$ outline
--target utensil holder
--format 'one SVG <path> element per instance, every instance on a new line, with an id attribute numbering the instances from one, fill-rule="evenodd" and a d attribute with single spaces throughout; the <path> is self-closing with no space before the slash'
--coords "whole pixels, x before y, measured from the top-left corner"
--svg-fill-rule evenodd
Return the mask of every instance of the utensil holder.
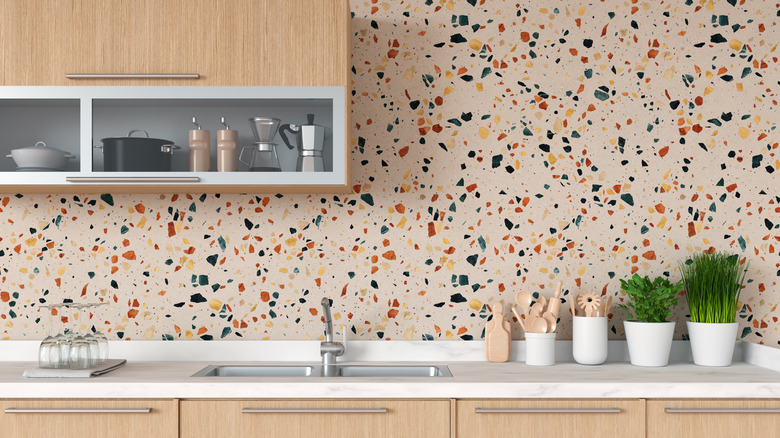
<path id="1" fill-rule="evenodd" d="M 585 365 L 600 365 L 606 361 L 608 353 L 608 317 L 595 317 L 573 316 L 573 330 L 572 334 L 573 356 L 577 363 Z"/>
<path id="2" fill-rule="evenodd" d="M 531 333 L 525 332 L 526 341 L 525 344 L 526 348 L 525 361 L 526 365 L 533 366 L 551 366 L 555 364 L 555 341 L 556 333 Z"/>

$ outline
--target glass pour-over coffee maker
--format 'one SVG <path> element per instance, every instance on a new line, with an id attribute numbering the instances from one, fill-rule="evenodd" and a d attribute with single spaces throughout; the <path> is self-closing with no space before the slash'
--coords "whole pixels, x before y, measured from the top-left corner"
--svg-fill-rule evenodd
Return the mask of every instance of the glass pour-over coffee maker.
<path id="1" fill-rule="evenodd" d="M 276 149 L 277 144 L 272 142 L 276 135 L 281 119 L 262 117 L 254 117 L 249 119 L 250 124 L 256 141 L 252 145 L 243 147 L 239 156 L 239 161 L 247 165 L 249 171 L 256 172 L 280 172 L 281 170 Z M 243 159 L 244 153 L 248 150 L 252 151 L 248 162 Z"/>

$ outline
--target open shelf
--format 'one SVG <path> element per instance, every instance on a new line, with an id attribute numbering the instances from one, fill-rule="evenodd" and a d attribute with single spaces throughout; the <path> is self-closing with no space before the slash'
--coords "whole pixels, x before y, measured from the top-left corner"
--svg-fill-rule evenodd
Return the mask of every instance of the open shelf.
<path id="1" fill-rule="evenodd" d="M 76 155 L 65 172 L 18 172 L 11 158 L 0 160 L 0 188 L 22 192 L 36 191 L 35 187 L 73 187 L 73 191 L 91 187 L 115 187 L 117 191 L 130 192 L 137 186 L 166 191 L 165 187 L 175 187 L 193 191 L 262 192 L 264 187 L 277 191 L 308 191 L 316 194 L 319 186 L 326 192 L 340 191 L 349 187 L 346 140 L 346 87 L 210 87 L 82 86 L 76 87 L 0 87 L 0 129 L 5 134 L 0 150 L 4 155 L 16 148 L 31 146 L 37 141 Z M 224 128 L 219 120 L 224 116 L 231 129 L 237 130 L 239 138 L 237 152 L 255 142 L 249 122 L 250 117 L 273 117 L 281 120 L 281 124 L 307 124 L 307 114 L 314 114 L 314 123 L 325 128 L 323 147 L 323 170 L 315 172 L 296 172 L 299 149 L 289 150 L 278 133 L 274 140 L 282 172 L 249 172 L 246 164 L 238 163 L 236 172 L 217 172 L 217 131 Z M 139 172 L 105 171 L 102 151 L 96 147 L 104 138 L 125 137 L 134 129 L 146 130 L 150 137 L 168 140 L 182 148 L 173 153 L 170 171 Z M 196 128 L 191 122 L 194 115 L 202 128 L 210 131 L 210 168 L 208 172 L 189 172 L 189 131 Z M 295 147 L 295 135 L 287 135 Z"/>

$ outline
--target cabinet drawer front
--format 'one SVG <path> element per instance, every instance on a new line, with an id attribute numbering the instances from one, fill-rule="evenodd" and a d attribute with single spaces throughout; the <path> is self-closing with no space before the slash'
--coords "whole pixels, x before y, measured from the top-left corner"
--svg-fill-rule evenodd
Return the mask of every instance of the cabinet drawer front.
<path id="1" fill-rule="evenodd" d="M 464 400 L 457 402 L 457 437 L 492 436 L 576 436 L 582 438 L 599 437 L 644 438 L 644 408 L 642 400 Z"/>
<path id="2" fill-rule="evenodd" d="M 176 400 L 1 400 L 0 405 L 0 429 L 3 437 L 11 438 L 52 436 L 88 438 L 153 436 L 176 438 L 178 431 L 178 404 Z"/>
<path id="3" fill-rule="evenodd" d="M 709 438 L 744 436 L 757 436 L 773 430 L 780 430 L 780 402 L 767 400 L 651 400 L 647 402 L 648 438 L 667 438 L 671 436 L 705 436 Z"/>
<path id="4" fill-rule="evenodd" d="M 263 435 L 276 438 L 318 436 L 326 437 L 355 438 L 371 437 L 392 438 L 422 437 L 429 438 L 450 438 L 450 402 L 446 400 L 347 400 L 255 401 L 237 400 L 181 401 L 181 416 L 180 427 L 182 438 L 202 438 L 218 436 L 257 436 L 258 431 L 263 431 Z"/>

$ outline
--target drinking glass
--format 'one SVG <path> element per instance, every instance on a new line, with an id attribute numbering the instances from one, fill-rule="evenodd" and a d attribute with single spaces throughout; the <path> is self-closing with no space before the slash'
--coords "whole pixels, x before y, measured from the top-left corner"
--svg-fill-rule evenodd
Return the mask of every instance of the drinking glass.
<path id="1" fill-rule="evenodd" d="M 98 343 L 98 363 L 105 363 L 108 359 L 109 347 L 107 338 L 98 325 L 93 325 L 93 330 L 91 334 L 92 338 Z M 104 320 L 99 316 L 102 315 L 101 307 L 109 304 L 105 302 L 93 304 L 95 311 L 95 317 L 99 323 Z"/>
<path id="2" fill-rule="evenodd" d="M 59 360 L 59 364 L 58 368 L 69 368 L 69 362 L 71 338 L 66 333 L 66 329 L 63 317 L 66 313 L 66 305 L 60 304 L 60 305 L 51 305 L 51 315 L 55 316 L 54 323 L 56 333 L 55 340 L 60 349 Z"/>
<path id="3" fill-rule="evenodd" d="M 93 321 L 93 319 L 100 321 L 96 316 L 97 310 L 103 303 L 91 303 L 84 305 L 88 319 L 86 320 L 87 324 L 87 330 L 83 337 L 90 343 L 90 359 L 93 364 L 100 364 L 106 362 L 108 355 L 108 344 L 106 336 L 101 332 L 99 330 Z"/>
<path id="4" fill-rule="evenodd" d="M 90 354 L 91 344 L 89 340 L 85 338 L 82 334 L 83 310 L 85 306 L 81 304 L 69 304 L 67 308 L 71 309 L 71 314 L 73 321 L 71 328 L 73 331 L 73 336 L 70 348 L 70 369 L 88 369 L 93 365 Z"/>
<path id="5" fill-rule="evenodd" d="M 53 310 L 53 306 L 45 305 L 40 307 L 47 316 L 45 324 L 48 335 L 46 337 L 40 344 L 38 358 L 40 368 L 59 368 L 61 364 L 60 353 L 60 347 L 57 341 L 57 334 L 56 329 L 53 323 L 53 318 L 52 314 Z"/>

